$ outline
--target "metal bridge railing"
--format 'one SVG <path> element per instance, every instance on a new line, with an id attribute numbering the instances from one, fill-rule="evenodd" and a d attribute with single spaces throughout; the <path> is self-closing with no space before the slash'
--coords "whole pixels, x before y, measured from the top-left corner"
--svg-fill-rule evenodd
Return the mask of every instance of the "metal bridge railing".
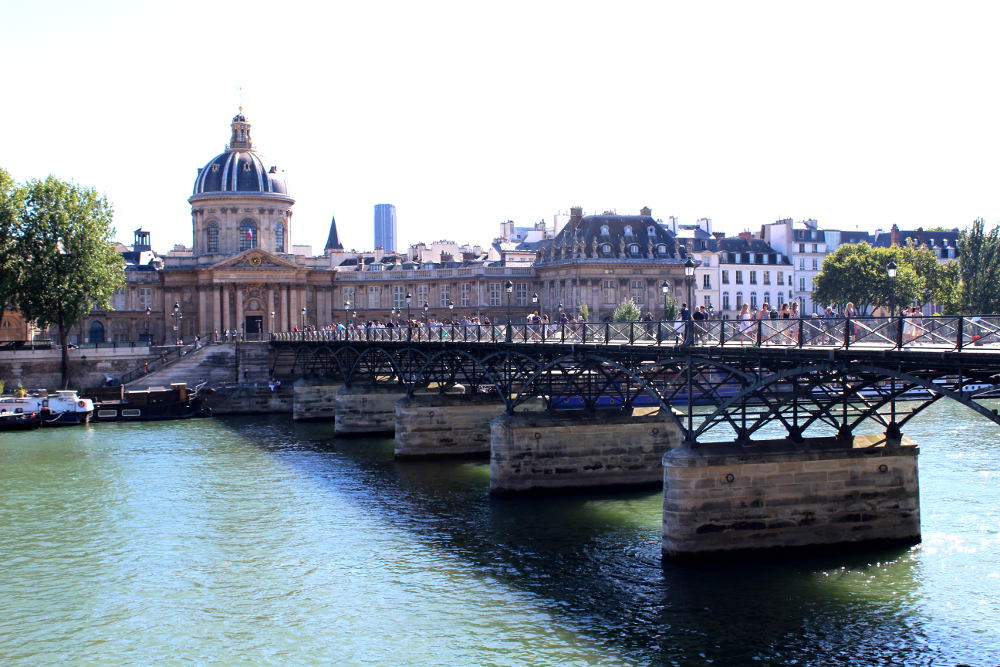
<path id="1" fill-rule="evenodd" d="M 448 343 L 453 342 L 533 344 L 564 343 L 595 345 L 693 346 L 710 347 L 862 348 L 958 350 L 973 348 L 1000 349 L 1000 315 L 826 318 L 679 321 L 673 322 L 623 322 L 489 325 L 425 324 L 414 326 L 353 326 L 269 334 L 272 341 L 347 341 Z"/>

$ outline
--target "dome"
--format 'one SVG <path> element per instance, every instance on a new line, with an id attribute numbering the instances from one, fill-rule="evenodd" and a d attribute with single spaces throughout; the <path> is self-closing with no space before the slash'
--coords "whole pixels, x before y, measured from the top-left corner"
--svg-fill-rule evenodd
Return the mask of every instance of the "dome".
<path id="1" fill-rule="evenodd" d="M 230 149 L 212 159 L 200 170 L 194 186 L 193 194 L 228 193 L 269 193 L 287 195 L 287 188 L 283 177 L 274 166 L 267 166 L 261 155 L 251 150 L 234 150 Z"/>
<path id="2" fill-rule="evenodd" d="M 255 151 L 250 136 L 250 126 L 241 110 L 233 119 L 231 125 L 232 133 L 230 143 L 225 152 L 215 157 L 200 169 L 193 190 L 193 195 L 220 193 L 263 193 L 283 195 L 287 196 L 287 188 L 283 177 L 275 166 L 268 166 L 262 156 Z"/>

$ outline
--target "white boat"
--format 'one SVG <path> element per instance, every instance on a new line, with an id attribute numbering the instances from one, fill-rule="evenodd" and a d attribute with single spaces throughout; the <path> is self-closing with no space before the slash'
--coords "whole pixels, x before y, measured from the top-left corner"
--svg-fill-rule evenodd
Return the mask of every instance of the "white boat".
<path id="1" fill-rule="evenodd" d="M 60 390 L 52 394 L 41 392 L 30 394 L 26 396 L 0 396 L 0 410 L 18 414 L 35 412 L 42 416 L 42 425 L 71 425 L 87 423 L 94 411 L 94 405 L 92 400 L 80 397 L 75 390 Z"/>

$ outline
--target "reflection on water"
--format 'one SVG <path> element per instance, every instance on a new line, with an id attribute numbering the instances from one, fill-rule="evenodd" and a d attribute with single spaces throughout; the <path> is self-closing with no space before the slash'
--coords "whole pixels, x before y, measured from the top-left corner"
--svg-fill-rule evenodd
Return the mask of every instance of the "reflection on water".
<path id="1" fill-rule="evenodd" d="M 201 662 L 273 664 L 686 664 L 712 661 L 719 664 L 993 664 L 1000 653 L 1000 592 L 997 429 L 956 405 L 934 407 L 906 433 L 920 444 L 924 545 L 857 555 L 697 566 L 660 563 L 660 493 L 650 491 L 522 499 L 490 498 L 486 462 L 395 462 L 390 440 L 333 440 L 329 424 L 296 424 L 284 418 L 239 418 L 153 424 L 115 424 L 0 435 L 0 598 L 0 661 L 6 664 Z"/>

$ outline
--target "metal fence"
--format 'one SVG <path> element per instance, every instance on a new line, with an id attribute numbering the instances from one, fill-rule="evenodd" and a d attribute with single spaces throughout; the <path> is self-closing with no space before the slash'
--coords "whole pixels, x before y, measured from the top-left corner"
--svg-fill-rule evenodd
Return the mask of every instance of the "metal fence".
<path id="1" fill-rule="evenodd" d="M 1000 315 L 944 316 L 722 320 L 663 322 L 623 322 L 495 325 L 425 324 L 413 326 L 357 326 L 270 334 L 271 341 L 320 341 L 513 343 L 522 344 L 566 343 L 604 345 L 687 346 L 727 346 L 849 349 L 853 347 L 896 349 L 920 349 L 951 350 L 1000 348 Z"/>

